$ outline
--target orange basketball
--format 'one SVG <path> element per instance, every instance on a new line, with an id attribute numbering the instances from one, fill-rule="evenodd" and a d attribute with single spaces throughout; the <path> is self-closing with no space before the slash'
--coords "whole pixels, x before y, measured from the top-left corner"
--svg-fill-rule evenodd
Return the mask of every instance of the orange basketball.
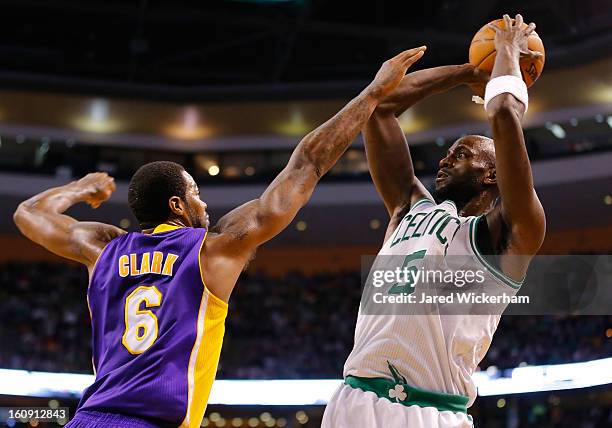
<path id="1" fill-rule="evenodd" d="M 491 73 L 493 68 L 496 56 L 496 49 L 494 43 L 495 31 L 489 28 L 485 25 L 476 33 L 471 42 L 469 50 L 469 63 L 481 69 Z M 535 59 L 527 58 L 522 58 L 520 61 L 521 72 L 523 79 L 528 87 L 532 86 L 542 72 L 545 60 L 545 49 L 542 41 L 535 31 L 528 37 L 528 49 L 539 52 L 544 56 Z M 491 22 L 491 23 L 502 28 L 506 27 L 502 18 Z M 527 27 L 525 23 L 522 26 Z"/>

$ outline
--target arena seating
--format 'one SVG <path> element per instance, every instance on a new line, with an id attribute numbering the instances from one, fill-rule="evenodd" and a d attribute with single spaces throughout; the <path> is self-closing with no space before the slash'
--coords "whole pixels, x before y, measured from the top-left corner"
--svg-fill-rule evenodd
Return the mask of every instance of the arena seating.
<path id="1" fill-rule="evenodd" d="M 227 332 L 221 358 L 218 379 L 320 378 L 340 378 L 344 361 L 351 349 L 360 294 L 360 280 L 358 271 L 341 274 L 321 274 L 309 276 L 289 272 L 282 278 L 273 278 L 258 274 L 243 274 L 230 301 L 231 310 L 226 323 Z M 91 373 L 90 324 L 86 301 L 87 273 L 85 269 L 68 264 L 38 263 L 5 263 L 0 268 L 0 367 L 46 371 Z M 525 364 L 536 365 L 583 361 L 612 356 L 612 316 L 583 317 L 521 316 L 507 316 L 502 319 L 490 349 L 480 367 L 510 368 Z"/>

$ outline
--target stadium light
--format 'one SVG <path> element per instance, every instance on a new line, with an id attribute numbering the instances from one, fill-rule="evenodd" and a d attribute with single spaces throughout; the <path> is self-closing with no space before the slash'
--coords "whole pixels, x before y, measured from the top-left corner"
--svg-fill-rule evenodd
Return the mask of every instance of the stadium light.
<path id="1" fill-rule="evenodd" d="M 603 385 L 612 383 L 612 358 L 577 363 L 552 365 L 519 367 L 510 371 L 510 377 L 492 378 L 481 372 L 475 374 L 474 379 L 478 387 L 478 395 L 483 396 L 538 392 L 584 388 Z"/>
<path id="2" fill-rule="evenodd" d="M 276 131 L 283 135 L 292 136 L 302 136 L 306 134 L 314 128 L 314 127 L 311 123 L 307 122 L 301 110 L 297 108 L 293 108 L 290 113 L 290 116 L 288 121 L 281 123 L 276 126 Z"/>
<path id="3" fill-rule="evenodd" d="M 556 138 L 561 139 L 562 139 L 566 137 L 566 132 L 564 128 L 560 125 L 555 123 L 549 122 L 548 121 L 545 125 L 546 129 L 548 129 Z"/>
<path id="4" fill-rule="evenodd" d="M 207 138 L 213 134 L 212 128 L 203 125 L 199 109 L 194 106 L 187 106 L 182 110 L 181 115 L 178 121 L 169 125 L 165 129 L 165 133 L 169 135 L 170 137 L 183 140 L 191 140 Z"/>
<path id="5" fill-rule="evenodd" d="M 110 105 L 108 101 L 104 99 L 94 99 L 89 106 L 88 114 L 77 118 L 74 120 L 73 125 L 78 129 L 89 132 L 102 133 L 106 133 L 118 131 L 121 125 L 120 125 L 119 121 L 111 119 L 110 114 Z"/>

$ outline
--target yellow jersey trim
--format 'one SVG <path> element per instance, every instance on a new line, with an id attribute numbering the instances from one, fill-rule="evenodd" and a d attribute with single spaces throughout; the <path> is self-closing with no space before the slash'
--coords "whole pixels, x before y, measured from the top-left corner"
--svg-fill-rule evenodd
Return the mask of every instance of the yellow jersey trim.
<path id="1" fill-rule="evenodd" d="M 152 234 L 165 232 L 178 229 L 183 228 L 183 226 L 170 225 L 170 224 L 163 223 L 154 228 Z"/>
<path id="2" fill-rule="evenodd" d="M 190 428 L 195 428 L 200 427 L 207 405 L 211 390 L 215 379 L 222 346 L 225 330 L 225 320 L 228 308 L 219 306 L 211 297 L 211 292 L 205 291 L 207 301 L 204 318 L 203 335 L 195 360 L 193 389 L 191 405 L 188 418 Z"/>
<path id="3" fill-rule="evenodd" d="M 226 308 L 228 307 L 228 303 L 223 300 L 210 291 L 205 282 L 203 272 L 201 259 L 200 255 L 202 254 L 202 249 L 209 231 L 207 231 L 204 237 L 200 246 L 199 254 L 198 259 L 199 268 L 201 280 L 205 290 L 207 291 L 216 303 Z"/>
<path id="4" fill-rule="evenodd" d="M 196 326 L 196 339 L 190 355 L 188 373 L 188 402 L 186 414 L 180 427 L 196 428 L 200 426 L 206 409 L 207 403 L 215 377 L 222 346 L 225 329 L 225 321 L 229 304 L 210 292 L 204 281 L 201 260 L 202 249 L 207 236 L 207 232 L 201 243 L 198 258 L 199 268 L 203 286 L 203 291 Z"/>

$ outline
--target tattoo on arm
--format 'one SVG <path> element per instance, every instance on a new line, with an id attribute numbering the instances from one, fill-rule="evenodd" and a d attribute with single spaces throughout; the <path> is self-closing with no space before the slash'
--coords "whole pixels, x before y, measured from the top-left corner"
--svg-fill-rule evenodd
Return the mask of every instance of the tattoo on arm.
<path id="1" fill-rule="evenodd" d="M 384 63 L 371 83 L 364 90 L 333 117 L 303 138 L 294 151 L 288 164 L 263 193 L 260 198 L 233 211 L 227 216 L 234 216 L 244 221 L 229 221 L 226 217 L 220 223 L 228 226 L 232 225 L 249 231 L 247 239 L 243 240 L 242 247 L 245 252 L 250 253 L 251 249 L 270 239 L 284 229 L 292 220 L 300 209 L 309 199 L 318 180 L 331 169 L 358 134 L 378 104 L 399 85 L 408 68 L 424 54 L 425 46 L 405 51 Z M 251 215 L 242 215 L 247 211 Z"/>

